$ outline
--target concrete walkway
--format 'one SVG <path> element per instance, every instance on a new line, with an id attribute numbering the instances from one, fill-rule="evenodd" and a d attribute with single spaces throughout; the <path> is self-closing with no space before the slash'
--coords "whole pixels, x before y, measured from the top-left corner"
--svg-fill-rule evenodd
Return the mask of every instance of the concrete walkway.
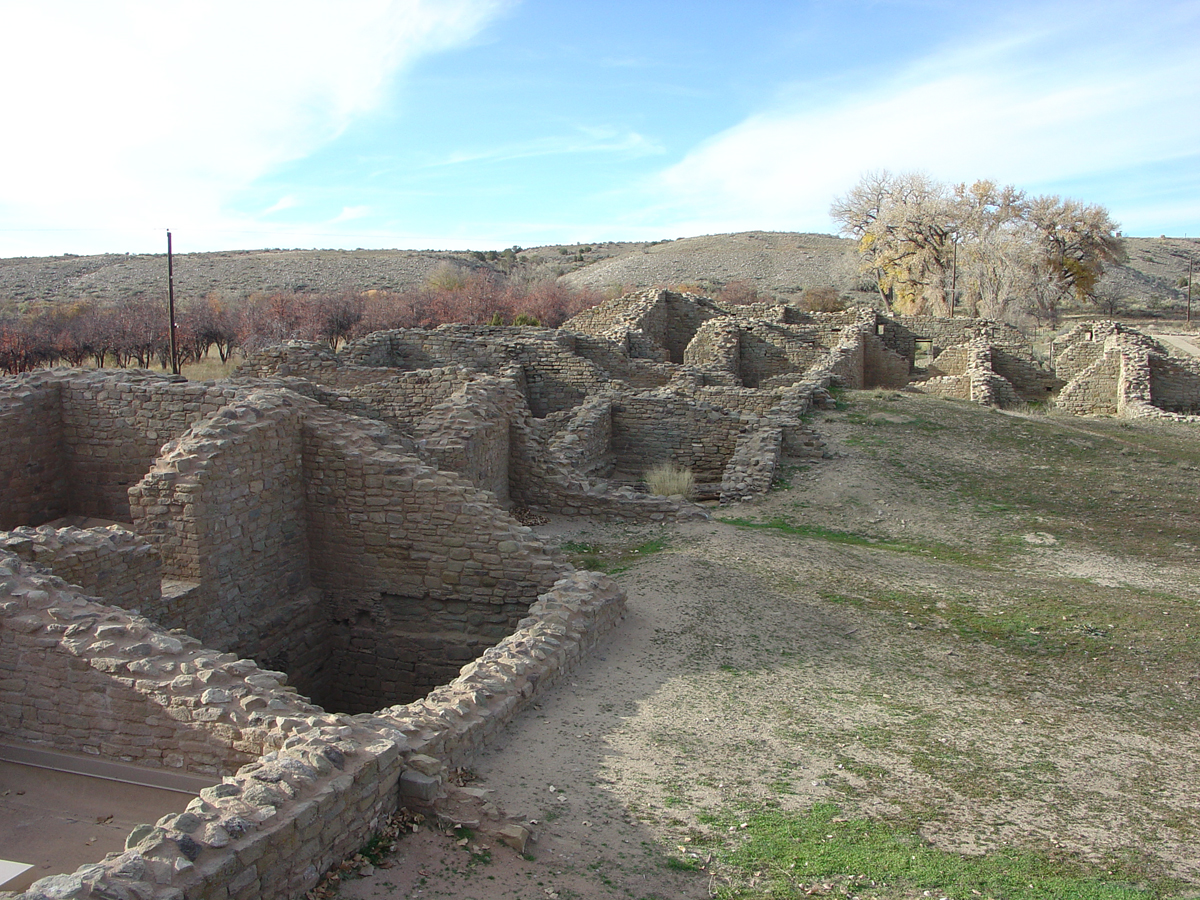
<path id="1" fill-rule="evenodd" d="M 1191 356 L 1200 356 L 1200 337 L 1192 334 L 1164 334 L 1151 332 L 1152 336 L 1162 343 L 1178 349 Z"/>
<path id="2" fill-rule="evenodd" d="M 136 824 L 154 822 L 167 813 L 181 812 L 201 788 L 220 779 L 196 778 L 26 747 L 0 746 L 0 863 L 7 861 L 32 866 L 11 878 L 17 868 L 0 865 L 0 872 L 11 876 L 7 883 L 0 873 L 0 890 L 17 891 L 48 875 L 74 872 L 80 865 L 100 860 L 109 851 L 123 851 L 125 838 Z"/>

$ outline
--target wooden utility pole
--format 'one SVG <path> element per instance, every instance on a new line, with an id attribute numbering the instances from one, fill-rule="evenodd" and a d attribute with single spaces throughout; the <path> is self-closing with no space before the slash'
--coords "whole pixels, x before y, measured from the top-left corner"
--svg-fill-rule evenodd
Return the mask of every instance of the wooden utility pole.
<path id="1" fill-rule="evenodd" d="M 952 281 L 950 303 L 950 317 L 954 317 L 954 309 L 956 302 L 957 263 L 957 232 L 955 232 L 953 244 Z"/>
<path id="2" fill-rule="evenodd" d="M 179 359 L 176 340 L 176 324 L 173 282 L 173 269 L 172 236 L 168 228 L 167 233 L 168 288 L 169 292 L 169 349 L 172 373 L 176 375 L 180 375 Z"/>
<path id="3" fill-rule="evenodd" d="M 1191 302 L 1192 286 L 1193 264 L 1193 259 L 1189 253 L 1188 279 L 1187 292 L 1186 321 L 1190 323 L 1191 319 Z"/>

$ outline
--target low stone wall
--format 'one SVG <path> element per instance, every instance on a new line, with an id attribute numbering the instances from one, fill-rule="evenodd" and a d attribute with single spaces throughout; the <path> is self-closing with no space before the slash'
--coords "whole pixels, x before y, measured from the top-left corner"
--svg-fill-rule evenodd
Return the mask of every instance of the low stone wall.
<path id="1" fill-rule="evenodd" d="M 1168 412 L 1189 415 L 1200 414 L 1200 361 L 1159 355 L 1149 357 L 1150 391 L 1153 405 Z"/>
<path id="2" fill-rule="evenodd" d="M 418 701 L 356 718 L 357 723 L 383 729 L 394 729 L 414 751 L 441 759 L 454 766 L 465 762 L 537 696 L 573 670 L 620 620 L 625 608 L 625 595 L 609 577 L 593 572 L 577 572 L 559 581 L 533 605 L 514 633 L 462 668 L 458 678 Z"/>
<path id="3" fill-rule="evenodd" d="M 39 689 L 25 690 L 25 670 L 30 664 L 48 675 L 47 689 L 61 691 L 70 683 L 88 683 L 93 700 L 108 692 L 127 692 L 109 703 L 135 727 L 138 719 L 153 731 L 147 744 L 178 740 L 179 752 L 157 758 L 132 751 L 122 757 L 137 764 L 207 772 L 207 752 L 220 770 L 252 758 L 190 803 L 186 811 L 133 830 L 124 853 L 70 874 L 41 879 L 21 899 L 132 897 L 160 900 L 277 899 L 300 897 L 333 864 L 359 850 L 405 794 L 427 799 L 435 795 L 447 766 L 461 764 L 543 691 L 571 671 L 623 614 L 624 596 L 613 581 L 596 573 L 575 573 L 561 580 L 537 600 L 516 631 L 463 668 L 459 676 L 420 701 L 352 718 L 325 714 L 280 683 L 280 677 L 230 655 L 204 650 L 194 639 L 163 634 L 145 620 L 90 602 L 7 552 L 0 554 L 0 715 L 17 718 L 18 737 L 54 744 L 57 730 L 84 729 L 76 740 L 97 739 L 96 751 L 120 756 L 125 746 L 104 748 L 96 736 L 115 723 L 112 715 L 70 724 L 37 720 L 37 710 L 55 710 Z M 169 715 L 147 711 L 156 700 L 170 703 Z M 70 664 L 57 668 L 42 657 L 60 657 Z"/>
<path id="4" fill-rule="evenodd" d="M 70 527 L 58 529 L 48 526 L 33 527 L 21 526 L 8 533 L 0 533 L 0 548 L 49 569 L 69 583 L 77 586 L 106 603 L 132 610 L 143 610 L 160 602 L 162 574 L 161 559 L 151 545 L 137 534 L 118 526 L 85 529 Z"/>
<path id="5" fill-rule="evenodd" d="M 327 718 L 323 712 L 280 686 L 283 675 L 259 669 L 253 662 L 204 648 L 194 637 L 167 634 L 147 619 L 89 599 L 41 567 L 29 564 L 5 551 L 0 552 L 0 722 L 7 737 L 140 765 L 213 775 L 227 774 L 282 742 L 290 732 L 307 730 Z"/>
<path id="6" fill-rule="evenodd" d="M 922 392 L 947 399 L 955 399 L 968 401 L 972 400 L 972 380 L 970 374 L 965 374 L 937 376 L 929 378 L 919 383 L 918 387 Z"/>

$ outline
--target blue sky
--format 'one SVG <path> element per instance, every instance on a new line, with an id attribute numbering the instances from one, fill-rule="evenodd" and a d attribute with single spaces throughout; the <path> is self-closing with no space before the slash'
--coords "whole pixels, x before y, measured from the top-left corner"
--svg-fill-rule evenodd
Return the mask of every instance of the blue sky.
<path id="1" fill-rule="evenodd" d="M 168 226 L 179 252 L 270 247 L 502 248 L 513 245 L 655 239 L 754 229 L 830 232 L 829 203 L 867 171 L 920 169 L 947 183 L 984 178 L 1106 205 L 1128 235 L 1200 235 L 1200 2 L 958 2 L 907 0 L 708 3 L 610 0 L 594 4 L 540 0 L 349 0 L 345 2 L 0 0 L 0 76 L 4 129 L 0 153 L 0 256 L 162 251 Z"/>

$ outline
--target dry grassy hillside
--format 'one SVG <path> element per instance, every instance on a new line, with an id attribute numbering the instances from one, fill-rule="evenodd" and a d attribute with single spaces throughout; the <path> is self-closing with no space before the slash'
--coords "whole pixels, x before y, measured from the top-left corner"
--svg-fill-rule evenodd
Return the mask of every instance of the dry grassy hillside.
<path id="1" fill-rule="evenodd" d="M 671 241 L 558 245 L 501 251 L 321 250 L 264 250 L 177 254 L 175 268 L 177 294 L 184 298 L 214 293 L 240 297 L 257 292 L 328 292 L 375 289 L 401 291 L 425 284 L 441 268 L 484 269 L 525 280 L 561 277 L 574 287 L 588 287 L 610 293 L 662 285 L 689 285 L 714 294 L 733 282 L 742 282 L 765 296 L 791 300 L 806 288 L 834 285 L 845 291 L 857 286 L 847 259 L 850 241 L 828 235 L 775 232 L 748 232 L 683 238 Z M 166 293 L 166 265 L 162 254 L 106 255 L 0 259 L 0 311 L 36 301 L 113 300 Z M 1127 311 L 1163 314 L 1182 309 L 1189 254 L 1200 261 L 1200 241 L 1175 238 L 1127 238 L 1128 264 L 1112 269 L 1104 285 L 1121 298 Z M 864 291 L 858 298 L 869 303 L 872 295 Z"/>

